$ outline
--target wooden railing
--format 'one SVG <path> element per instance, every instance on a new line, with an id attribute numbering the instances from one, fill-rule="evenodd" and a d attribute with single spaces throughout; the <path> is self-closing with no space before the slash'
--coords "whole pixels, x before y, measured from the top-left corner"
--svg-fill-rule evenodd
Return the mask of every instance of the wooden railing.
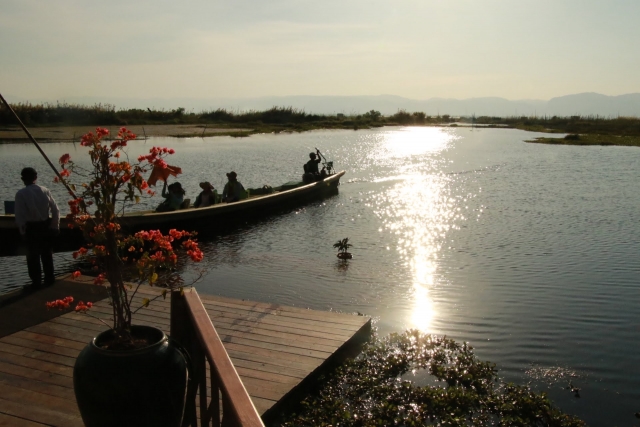
<path id="1" fill-rule="evenodd" d="M 183 346 L 189 354 L 192 371 L 190 375 L 183 426 L 204 427 L 232 426 L 245 427 L 265 427 L 222 343 L 196 291 L 192 288 L 181 294 L 178 290 L 171 293 L 171 337 Z M 207 366 L 209 371 L 211 396 L 208 396 L 207 377 Z"/>

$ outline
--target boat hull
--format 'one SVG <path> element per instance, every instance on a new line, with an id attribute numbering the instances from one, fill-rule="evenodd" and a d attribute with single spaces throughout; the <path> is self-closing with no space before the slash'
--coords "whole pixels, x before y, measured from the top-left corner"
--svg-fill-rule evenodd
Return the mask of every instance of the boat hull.
<path id="1" fill-rule="evenodd" d="M 157 213 L 152 211 L 134 212 L 121 217 L 120 223 L 125 231 L 132 232 L 143 230 L 159 229 L 164 231 L 174 228 L 188 231 L 205 232 L 220 232 L 231 229 L 252 219 L 262 218 L 270 214 L 289 209 L 317 199 L 337 194 L 340 177 L 346 172 L 342 171 L 315 183 L 307 184 L 285 191 L 279 191 L 267 195 L 251 197 L 248 199 L 232 203 L 222 203 L 204 208 L 192 208 L 169 212 Z M 0 256 L 17 255 L 25 252 L 15 221 L 14 215 L 0 215 Z M 65 251 L 74 250 L 83 244 L 83 238 L 79 230 L 68 228 L 68 221 L 64 217 L 61 221 L 61 234 L 53 251 Z"/>

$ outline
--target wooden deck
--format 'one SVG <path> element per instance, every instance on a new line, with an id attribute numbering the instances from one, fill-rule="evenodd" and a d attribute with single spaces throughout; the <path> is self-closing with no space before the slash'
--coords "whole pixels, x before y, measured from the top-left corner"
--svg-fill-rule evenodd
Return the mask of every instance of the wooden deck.
<path id="1" fill-rule="evenodd" d="M 266 422 L 275 418 L 286 405 L 299 399 L 304 388 L 312 384 L 321 372 L 341 360 L 369 337 L 371 329 L 370 318 L 366 317 L 310 310 L 264 303 L 201 295 L 201 299 L 241 378 L 258 411 Z M 97 333 L 106 329 L 105 325 L 90 316 L 73 313 L 60 313 L 59 316 L 41 321 L 35 315 L 31 325 L 22 323 L 19 330 L 0 337 L 0 426 L 82 426 L 73 391 L 72 371 L 76 356 Z M 0 324 L 14 323 L 19 316 L 20 304 L 31 308 L 23 311 L 33 312 L 39 308 L 50 317 L 51 313 L 44 308 L 44 301 L 57 292 L 67 292 L 68 283 L 61 281 L 38 296 L 37 292 L 17 302 L 0 308 Z M 169 331 L 170 300 L 168 295 L 167 300 L 160 298 L 134 315 L 134 323 L 154 326 Z M 92 314 L 108 322 L 111 310 L 106 301 L 102 300 L 93 306 Z M 138 303 L 159 293 L 156 288 L 143 287 L 136 297 Z M 69 293 L 55 296 L 60 299 Z"/>

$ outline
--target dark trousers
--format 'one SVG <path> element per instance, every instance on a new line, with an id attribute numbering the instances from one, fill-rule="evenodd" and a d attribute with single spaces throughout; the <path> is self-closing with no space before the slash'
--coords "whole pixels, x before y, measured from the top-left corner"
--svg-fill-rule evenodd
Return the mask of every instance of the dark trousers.
<path id="1" fill-rule="evenodd" d="M 54 232 L 49 228 L 50 220 L 39 222 L 29 222 L 26 226 L 27 262 L 29 276 L 34 286 L 40 286 L 42 282 L 42 270 L 44 270 L 44 280 L 45 284 L 51 284 L 55 281 L 52 248 L 54 236 Z"/>

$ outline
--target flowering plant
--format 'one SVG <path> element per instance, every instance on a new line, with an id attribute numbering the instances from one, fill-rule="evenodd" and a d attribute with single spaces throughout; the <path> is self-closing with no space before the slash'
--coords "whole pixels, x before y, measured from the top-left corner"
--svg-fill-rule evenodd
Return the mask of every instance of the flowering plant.
<path id="1" fill-rule="evenodd" d="M 113 309 L 113 329 L 119 346 L 132 346 L 131 328 L 132 300 L 139 286 L 145 283 L 152 285 L 162 285 L 171 289 L 182 288 L 182 279 L 175 270 L 179 252 L 184 252 L 195 262 L 201 261 L 203 256 L 193 233 L 171 229 L 166 235 L 157 230 L 141 231 L 131 235 L 124 235 L 119 220 L 127 207 L 140 202 L 141 197 L 154 195 L 142 175 L 154 168 L 167 168 L 164 158 L 174 153 L 173 149 L 154 147 L 150 149 L 149 154 L 139 156 L 136 162 L 130 162 L 124 147 L 136 136 L 125 128 L 121 128 L 116 139 L 109 143 L 103 140 L 109 133 L 108 129 L 97 128 L 95 133 L 88 133 L 81 138 L 81 145 L 88 148 L 92 167 L 87 169 L 73 162 L 69 154 L 65 154 L 58 159 L 61 166 L 60 180 L 77 193 L 69 202 L 70 214 L 66 217 L 72 220 L 70 227 L 80 227 L 88 244 L 72 254 L 74 258 L 82 258 L 89 261 L 98 274 L 94 281 L 96 285 L 106 285 L 110 302 Z M 49 308 L 69 308 L 73 297 L 46 303 Z M 85 312 L 91 308 L 91 304 L 79 301 L 74 309 L 79 312 Z M 125 272 L 132 274 L 137 287 L 125 281 Z M 88 182 L 74 183 L 71 178 L 76 175 L 87 178 Z M 151 300 L 144 298 L 142 306 L 147 306 Z M 81 272 L 75 271 L 73 277 L 78 277 Z M 161 295 L 166 296 L 167 288 Z"/>

